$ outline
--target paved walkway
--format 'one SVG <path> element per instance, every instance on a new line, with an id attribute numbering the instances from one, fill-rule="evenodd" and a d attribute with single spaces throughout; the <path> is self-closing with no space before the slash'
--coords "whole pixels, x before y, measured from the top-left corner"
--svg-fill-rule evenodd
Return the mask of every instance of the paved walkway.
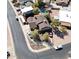
<path id="1" fill-rule="evenodd" d="M 9 26 L 8 24 L 7 33 L 7 49 L 10 53 L 10 57 L 7 59 L 16 59 L 14 48 L 14 46 L 11 33 Z"/>

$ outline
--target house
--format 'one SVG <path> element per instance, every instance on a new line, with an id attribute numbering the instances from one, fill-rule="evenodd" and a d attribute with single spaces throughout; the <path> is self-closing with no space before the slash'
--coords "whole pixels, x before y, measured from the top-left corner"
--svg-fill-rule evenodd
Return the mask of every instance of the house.
<path id="1" fill-rule="evenodd" d="M 47 32 L 52 30 L 52 29 L 47 20 L 44 16 L 38 15 L 40 16 L 31 17 L 27 18 L 27 21 L 30 26 L 31 29 L 38 28 L 39 30 L 39 32 Z"/>
<path id="2" fill-rule="evenodd" d="M 37 26 L 39 26 L 39 32 L 43 33 L 47 32 L 51 32 L 52 30 L 51 26 L 45 22 L 43 22 Z"/>
<path id="3" fill-rule="evenodd" d="M 45 17 L 41 15 L 37 16 L 35 16 L 36 22 L 37 26 L 38 25 L 44 21 L 44 20 L 48 23 L 47 19 Z"/>

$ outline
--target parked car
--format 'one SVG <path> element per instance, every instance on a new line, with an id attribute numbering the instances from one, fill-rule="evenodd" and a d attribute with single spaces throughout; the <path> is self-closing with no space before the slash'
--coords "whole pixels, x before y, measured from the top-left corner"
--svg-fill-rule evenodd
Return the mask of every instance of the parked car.
<path id="1" fill-rule="evenodd" d="M 53 46 L 56 51 L 58 51 L 63 49 L 63 46 L 61 45 L 57 45 L 59 46 Z"/>
<path id="2" fill-rule="evenodd" d="M 68 54 L 68 59 L 71 59 L 71 51 L 69 51 Z"/>
<path id="3" fill-rule="evenodd" d="M 10 57 L 10 53 L 11 52 L 7 51 L 7 58 Z"/>
<path id="4" fill-rule="evenodd" d="M 16 15 L 16 20 L 19 21 L 18 17 Z"/>
<path id="5" fill-rule="evenodd" d="M 53 32 L 49 32 L 49 35 L 52 39 L 53 35 Z"/>

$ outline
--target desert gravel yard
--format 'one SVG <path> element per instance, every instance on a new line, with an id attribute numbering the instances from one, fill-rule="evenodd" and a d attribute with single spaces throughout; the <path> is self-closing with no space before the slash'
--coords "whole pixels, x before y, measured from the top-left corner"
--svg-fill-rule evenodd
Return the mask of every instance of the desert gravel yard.
<path id="1" fill-rule="evenodd" d="M 71 42 L 71 30 L 67 30 L 68 34 L 63 37 L 65 38 L 61 38 L 55 35 L 54 33 L 53 38 L 52 41 L 53 39 L 53 43 L 55 46 L 59 45 L 63 45 Z"/>

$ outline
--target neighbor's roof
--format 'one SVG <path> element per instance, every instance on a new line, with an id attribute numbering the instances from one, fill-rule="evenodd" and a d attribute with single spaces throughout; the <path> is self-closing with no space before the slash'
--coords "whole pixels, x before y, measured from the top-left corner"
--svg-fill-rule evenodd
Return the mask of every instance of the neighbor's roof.
<path id="1" fill-rule="evenodd" d="M 27 12 L 33 10 L 32 6 L 28 6 L 30 7 L 26 7 L 22 9 L 21 10 L 22 13 Z"/>
<path id="2" fill-rule="evenodd" d="M 69 0 L 56 0 L 56 4 L 57 3 L 63 2 L 68 3 Z"/>

